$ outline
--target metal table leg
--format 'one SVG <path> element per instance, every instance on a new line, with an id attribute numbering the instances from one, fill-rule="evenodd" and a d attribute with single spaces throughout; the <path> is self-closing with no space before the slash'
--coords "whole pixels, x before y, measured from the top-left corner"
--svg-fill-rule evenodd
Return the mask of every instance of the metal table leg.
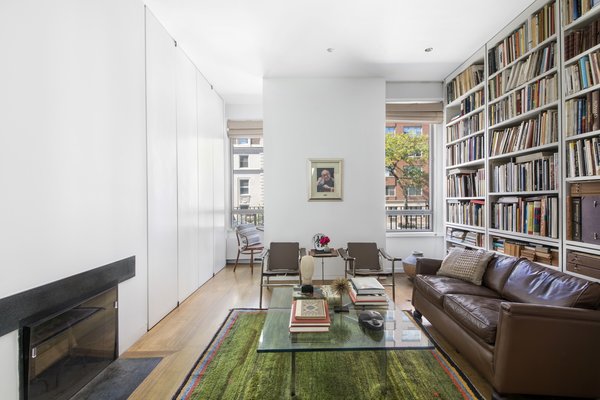
<path id="1" fill-rule="evenodd" d="M 324 284 L 324 259 L 325 258 L 321 257 L 322 271 L 322 284 Z"/>
<path id="2" fill-rule="evenodd" d="M 292 399 L 295 395 L 295 391 L 296 375 L 296 365 L 295 358 L 296 354 L 292 350 L 291 355 L 291 386 L 290 390 Z"/>
<path id="3" fill-rule="evenodd" d="M 380 381 L 382 397 L 386 395 L 388 390 L 387 373 L 387 350 L 378 351 L 379 355 L 378 355 L 380 367 Z"/>

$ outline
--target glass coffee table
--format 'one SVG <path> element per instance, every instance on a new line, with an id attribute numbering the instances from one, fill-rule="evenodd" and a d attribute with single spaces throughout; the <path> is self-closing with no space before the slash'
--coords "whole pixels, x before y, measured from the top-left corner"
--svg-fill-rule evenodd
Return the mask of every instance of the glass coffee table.
<path id="1" fill-rule="evenodd" d="M 296 376 L 296 353 L 303 352 L 346 351 L 377 351 L 378 355 L 382 390 L 387 390 L 387 352 L 391 350 L 428 349 L 434 348 L 433 344 L 422 330 L 404 311 L 396 310 L 393 302 L 389 300 L 386 307 L 368 308 L 361 306 L 357 307 L 353 305 L 347 296 L 342 297 L 344 304 L 350 303 L 349 312 L 333 313 L 333 303 L 329 304 L 331 323 L 329 332 L 321 333 L 289 333 L 289 326 L 291 307 L 295 289 L 297 294 L 298 288 L 286 287 L 273 288 L 271 301 L 258 345 L 257 353 L 283 352 L 290 353 L 291 363 L 291 396 L 295 396 Z M 360 312 L 367 309 L 371 309 L 379 312 L 384 318 L 386 328 L 382 331 L 374 331 L 361 328 L 358 322 L 358 316 Z"/>

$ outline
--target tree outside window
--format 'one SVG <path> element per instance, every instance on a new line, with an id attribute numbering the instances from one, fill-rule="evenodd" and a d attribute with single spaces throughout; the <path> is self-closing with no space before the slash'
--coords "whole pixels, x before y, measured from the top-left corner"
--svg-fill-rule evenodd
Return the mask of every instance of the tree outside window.
<path id="1" fill-rule="evenodd" d="M 398 200 L 404 203 L 404 209 L 414 206 L 409 198 L 416 196 L 412 193 L 417 193 L 418 187 L 423 195 L 423 188 L 429 187 L 429 135 L 423 134 L 423 126 L 410 125 L 402 127 L 402 131 L 396 128 L 396 135 L 385 135 L 385 167 L 387 171 L 393 178 L 393 182 L 401 194 Z M 422 199 L 422 209 L 429 208 L 429 199 Z"/>

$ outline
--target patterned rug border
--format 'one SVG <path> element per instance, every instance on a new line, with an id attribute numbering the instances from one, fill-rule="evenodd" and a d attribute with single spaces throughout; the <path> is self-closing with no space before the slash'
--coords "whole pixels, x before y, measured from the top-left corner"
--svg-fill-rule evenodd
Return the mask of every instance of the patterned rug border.
<path id="1" fill-rule="evenodd" d="M 267 310 L 256 308 L 231 308 L 224 320 L 219 327 L 208 345 L 202 352 L 182 382 L 177 391 L 173 396 L 171 400 L 176 400 L 183 394 L 187 400 L 200 382 L 206 368 L 219 349 L 224 339 L 228 334 L 231 328 L 237 320 L 237 313 L 244 312 L 263 312 Z M 401 310 L 406 314 L 418 325 L 435 346 L 435 349 L 423 351 L 430 351 L 436 360 L 453 382 L 456 387 L 465 399 L 472 398 L 478 400 L 485 400 L 470 380 L 460 369 L 451 357 L 444 351 L 422 323 L 414 318 L 410 310 Z M 189 382 L 196 373 L 200 366 L 201 371 L 193 382 Z M 436 354 L 436 350 L 442 356 L 441 358 Z M 461 385 L 462 381 L 466 385 Z"/>

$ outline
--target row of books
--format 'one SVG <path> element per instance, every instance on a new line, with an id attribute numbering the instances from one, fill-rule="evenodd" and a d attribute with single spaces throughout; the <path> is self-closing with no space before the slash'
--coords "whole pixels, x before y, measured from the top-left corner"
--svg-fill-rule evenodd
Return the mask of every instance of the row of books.
<path id="1" fill-rule="evenodd" d="M 567 173 L 569 177 L 595 176 L 600 175 L 600 137 L 595 136 L 593 137 L 584 139 L 569 141 L 566 147 Z"/>
<path id="2" fill-rule="evenodd" d="M 500 130 L 494 130 L 491 132 L 490 151 L 490 156 L 493 156 L 510 153 L 521 150 L 558 142 L 558 111 L 554 109 L 550 109 L 538 114 L 537 117 L 523 121 L 519 125 L 510 127 Z"/>
<path id="3" fill-rule="evenodd" d="M 589 11 L 594 7 L 600 3 L 600 0 L 563 0 L 563 19 L 564 25 L 568 25 Z"/>
<path id="4" fill-rule="evenodd" d="M 467 68 L 446 85 L 446 93 L 447 103 L 450 103 L 476 86 L 484 80 L 484 68 L 483 64 L 473 64 Z"/>
<path id="5" fill-rule="evenodd" d="M 460 114 L 461 116 L 469 113 L 483 106 L 485 97 L 483 89 L 475 92 L 471 94 L 461 101 L 460 106 Z"/>
<path id="6" fill-rule="evenodd" d="M 535 47 L 556 33 L 556 1 L 547 4 L 541 9 L 539 11 L 532 15 L 531 22 L 531 37 L 532 47 Z"/>
<path id="7" fill-rule="evenodd" d="M 497 45 L 488 51 L 488 66 L 489 74 L 491 75 L 500 70 L 524 54 L 528 51 L 528 24 L 526 21 L 510 35 Z"/>
<path id="8" fill-rule="evenodd" d="M 558 249 L 542 245 L 532 244 L 531 243 L 496 237 L 492 237 L 492 249 L 497 252 L 512 256 L 526 258 L 532 261 L 543 263 L 548 265 L 557 266 L 559 265 L 559 254 Z"/>
<path id="9" fill-rule="evenodd" d="M 387 307 L 388 301 L 383 285 L 374 277 L 354 277 L 350 279 L 350 286 L 349 295 L 353 303 L 357 306 L 376 306 Z"/>
<path id="10" fill-rule="evenodd" d="M 502 230 L 553 238 L 558 238 L 559 212 L 558 198 L 553 196 L 527 197 L 509 196 L 498 198 L 492 205 L 492 228 Z"/>
<path id="11" fill-rule="evenodd" d="M 516 157 L 509 162 L 494 166 L 492 172 L 492 192 L 498 192 L 545 191 L 558 189 L 559 165 L 558 167 L 559 157 L 558 153 L 540 152 Z"/>
<path id="12" fill-rule="evenodd" d="M 446 171 L 448 175 L 446 180 L 447 188 L 447 197 L 481 197 L 485 196 L 486 189 L 485 170 L 484 168 L 478 169 L 473 169 L 458 168 Z"/>
<path id="13" fill-rule="evenodd" d="M 578 59 L 576 63 L 566 67 L 564 71 L 565 88 L 567 95 L 569 95 L 591 87 L 600 83 L 600 54 L 597 52 L 593 52 Z"/>
<path id="14" fill-rule="evenodd" d="M 482 233 L 471 231 L 466 231 L 458 229 L 451 227 L 447 227 L 446 232 L 446 239 L 454 242 L 455 243 L 459 242 L 465 246 L 469 246 L 484 247 L 484 236 Z"/>
<path id="15" fill-rule="evenodd" d="M 498 102 L 491 105 L 489 109 L 489 125 L 495 125 L 547 104 L 557 101 L 558 97 L 558 78 L 556 74 L 552 74 L 525 86 L 521 89 L 513 92 L 509 95 Z"/>
<path id="16" fill-rule="evenodd" d="M 479 200 L 461 201 L 457 200 L 447 200 L 447 211 L 448 222 L 452 223 L 482 227 L 484 226 L 485 200 Z"/>
<path id="17" fill-rule="evenodd" d="M 569 60 L 579 54 L 595 46 L 600 43 L 600 20 L 596 20 L 581 29 L 574 30 L 565 34 L 564 39 L 564 56 L 565 60 Z"/>
<path id="18" fill-rule="evenodd" d="M 517 87 L 522 85 L 540 75 L 551 70 L 556 64 L 557 54 L 555 50 L 557 44 L 553 42 L 530 54 L 528 57 L 519 61 L 512 67 L 495 76 L 489 82 L 489 99 L 493 100 L 498 97 Z"/>
<path id="19" fill-rule="evenodd" d="M 448 165 L 456 165 L 472 161 L 483 159 L 484 155 L 484 138 L 482 133 L 481 135 L 477 135 L 447 147 L 447 161 Z"/>
<path id="20" fill-rule="evenodd" d="M 483 111 L 461 120 L 458 123 L 447 126 L 447 142 L 450 142 L 483 130 L 485 126 L 484 113 Z"/>
<path id="21" fill-rule="evenodd" d="M 293 300 L 290 314 L 289 331 L 291 333 L 310 332 L 328 332 L 331 322 L 327 301 L 324 299 L 298 299 Z"/>
<path id="22" fill-rule="evenodd" d="M 600 105 L 600 90 L 596 90 L 587 93 L 584 97 L 575 98 L 565 102 L 564 110 L 565 126 L 565 136 L 571 136 L 588 132 L 600 129 L 600 117 L 599 113 Z"/>

